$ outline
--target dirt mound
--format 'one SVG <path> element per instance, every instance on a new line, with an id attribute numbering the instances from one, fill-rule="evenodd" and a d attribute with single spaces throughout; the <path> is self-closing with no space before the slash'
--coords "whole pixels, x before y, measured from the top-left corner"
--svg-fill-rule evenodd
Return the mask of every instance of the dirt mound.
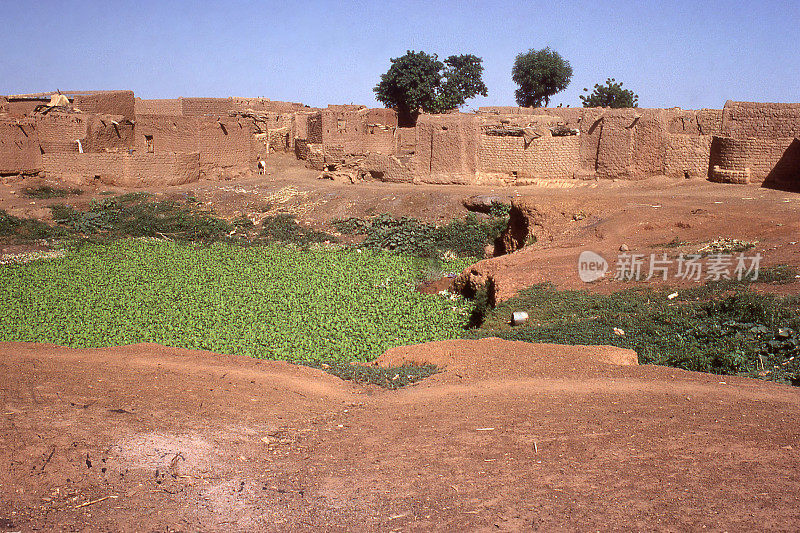
<path id="1" fill-rule="evenodd" d="M 635 351 L 612 346 L 575 346 L 548 344 L 533 344 L 524 342 L 503 340 L 497 337 L 478 340 L 454 340 L 433 342 L 419 345 L 397 347 L 389 350 L 377 359 L 374 364 L 387 367 L 394 366 L 433 364 L 453 375 L 458 374 L 461 379 L 479 379 L 504 377 L 510 379 L 537 377 L 558 377 L 575 376 L 575 372 L 585 375 L 605 370 L 608 365 L 618 365 L 627 366 L 638 365 L 638 358 Z"/>
<path id="2" fill-rule="evenodd" d="M 796 530 L 800 525 L 800 392 L 795 388 L 746 379 L 706 375 L 658 367 L 609 364 L 632 361 L 628 351 L 615 348 L 536 345 L 487 339 L 479 341 L 451 341 L 391 350 L 379 359 L 383 364 L 422 360 L 439 364 L 444 371 L 412 387 L 392 392 L 354 385 L 312 369 L 282 363 L 145 345 L 82 351 L 40 344 L 0 343 L 0 382 L 2 415 L 0 430 L 0 527 L 9 530 L 213 531 L 358 530 L 475 530 L 514 531 L 532 529 Z"/>

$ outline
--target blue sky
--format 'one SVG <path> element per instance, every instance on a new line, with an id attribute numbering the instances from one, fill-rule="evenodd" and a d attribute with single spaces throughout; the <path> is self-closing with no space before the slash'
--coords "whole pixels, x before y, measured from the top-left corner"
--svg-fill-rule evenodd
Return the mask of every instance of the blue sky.
<path id="1" fill-rule="evenodd" d="M 612 1 L 430 1 L 348 2 L 344 1 L 282 2 L 231 0 L 220 2 L 152 0 L 92 0 L 69 2 L 0 0 L 0 11 L 4 20 L 0 43 L 0 94 L 78 89 L 131 89 L 142 98 L 171 98 L 181 96 L 258 96 L 322 106 L 332 103 L 355 103 L 377 106 L 372 90 L 392 58 L 402 55 L 409 49 L 437 53 L 441 59 L 452 54 L 472 53 L 482 58 L 489 97 L 470 100 L 464 110 L 483 105 L 514 105 L 514 86 L 510 74 L 515 56 L 521 52 L 550 46 L 571 63 L 574 73 L 570 87 L 553 98 L 550 105 L 580 106 L 581 91 L 612 76 L 639 95 L 640 107 L 721 108 L 726 99 L 777 102 L 800 102 L 800 1 Z"/>

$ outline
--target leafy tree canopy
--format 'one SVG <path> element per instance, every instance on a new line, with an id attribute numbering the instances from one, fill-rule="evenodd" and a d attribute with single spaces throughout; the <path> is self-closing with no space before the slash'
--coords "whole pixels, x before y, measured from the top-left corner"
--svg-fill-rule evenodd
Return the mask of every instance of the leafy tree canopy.
<path id="1" fill-rule="evenodd" d="M 547 47 L 541 50 L 532 49 L 527 52 L 518 54 L 512 69 L 512 80 L 520 86 L 515 92 L 517 104 L 524 107 L 546 107 L 549 103 L 551 96 L 565 89 L 569 85 L 573 72 L 569 62 L 564 59 L 556 52 Z"/>
<path id="2" fill-rule="evenodd" d="M 483 68 L 481 59 L 471 54 L 450 56 L 441 62 L 436 54 L 408 51 L 404 56 L 390 59 L 392 64 L 389 70 L 381 76 L 381 82 L 373 89 L 378 101 L 398 112 L 398 120 L 401 125 L 411 125 L 415 123 L 420 110 L 430 113 L 438 113 L 456 109 L 464 104 L 466 100 L 480 94 L 486 97 L 487 89 L 482 79 Z"/>
<path id="3" fill-rule="evenodd" d="M 618 82 L 613 78 L 608 78 L 604 85 L 595 84 L 593 92 L 588 95 L 581 95 L 580 98 L 584 107 L 596 107 L 627 108 L 638 107 L 638 96 L 633 91 L 622 88 L 623 82 Z M 588 88 L 584 88 L 584 92 L 588 92 Z"/>

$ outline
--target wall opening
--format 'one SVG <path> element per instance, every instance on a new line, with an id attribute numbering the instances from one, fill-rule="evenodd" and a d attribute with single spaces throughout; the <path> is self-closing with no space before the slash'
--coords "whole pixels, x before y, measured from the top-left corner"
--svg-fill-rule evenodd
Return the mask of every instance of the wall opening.
<path id="1" fill-rule="evenodd" d="M 154 153 L 154 144 L 153 135 L 145 135 L 146 152 L 150 153 Z"/>

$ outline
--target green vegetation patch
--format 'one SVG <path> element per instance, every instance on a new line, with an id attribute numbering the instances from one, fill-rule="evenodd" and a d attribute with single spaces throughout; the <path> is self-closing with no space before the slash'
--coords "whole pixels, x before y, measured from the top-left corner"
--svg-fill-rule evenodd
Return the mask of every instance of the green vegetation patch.
<path id="1" fill-rule="evenodd" d="M 15 242 L 22 242 L 63 237 L 67 232 L 59 228 L 53 228 L 45 223 L 35 219 L 29 218 L 22 218 L 14 216 L 1 209 L 0 210 L 0 237 Z"/>
<path id="2" fill-rule="evenodd" d="M 651 363 L 720 374 L 738 374 L 765 377 L 782 382 L 797 382 L 800 377 L 800 298 L 755 293 L 743 284 L 723 282 L 680 291 L 676 298 L 671 290 L 631 289 L 608 295 L 592 294 L 586 291 L 559 291 L 549 284 L 535 286 L 486 312 L 482 326 L 468 335 L 474 338 L 494 336 L 514 340 L 584 345 L 612 345 L 636 350 L 641 363 Z M 512 311 L 526 311 L 531 318 L 524 326 L 510 327 L 509 322 Z"/>
<path id="3" fill-rule="evenodd" d="M 202 245 L 151 239 L 119 240 L 107 245 L 88 244 L 71 251 L 63 258 L 0 266 L 0 340 L 56 343 L 73 347 L 96 347 L 144 342 L 274 359 L 320 361 L 369 361 L 394 346 L 461 337 L 473 304 L 455 295 L 429 296 L 414 292 L 415 281 L 427 265 L 419 259 L 380 252 L 280 246 L 237 246 L 225 243 Z"/>
<path id="4" fill-rule="evenodd" d="M 336 376 L 341 379 L 363 384 L 371 384 L 380 386 L 387 389 L 397 389 L 419 381 L 438 372 L 438 368 L 434 365 L 387 367 L 381 367 L 370 365 L 362 365 L 336 361 L 327 361 L 323 362 L 309 362 L 304 364 L 323 370 Z"/>
<path id="5" fill-rule="evenodd" d="M 149 193 L 131 193 L 125 195 L 104 199 L 100 201 L 94 200 L 86 211 L 80 211 L 69 205 L 57 204 L 51 207 L 52 217 L 56 223 L 74 233 L 115 238 L 126 237 L 164 237 L 177 240 L 200 241 L 214 241 L 227 237 L 234 227 L 224 220 L 218 218 L 199 204 L 191 201 L 181 203 L 171 200 L 153 201 Z"/>
<path id="6" fill-rule="evenodd" d="M 416 219 L 383 214 L 369 219 L 351 218 L 332 221 L 331 225 L 344 234 L 366 236 L 358 246 L 373 250 L 383 250 L 428 258 L 449 255 L 460 257 L 483 257 L 485 247 L 493 242 L 508 225 L 508 210 L 498 206 L 488 219 L 482 220 L 472 213 L 463 220 L 453 220 L 443 226 L 423 222 Z"/>
<path id="7" fill-rule="evenodd" d="M 76 196 L 81 195 L 85 192 L 79 188 L 63 188 L 47 186 L 41 186 L 37 187 L 25 187 L 22 191 L 23 195 L 29 198 L 45 199 L 62 198 L 70 196 Z"/>

